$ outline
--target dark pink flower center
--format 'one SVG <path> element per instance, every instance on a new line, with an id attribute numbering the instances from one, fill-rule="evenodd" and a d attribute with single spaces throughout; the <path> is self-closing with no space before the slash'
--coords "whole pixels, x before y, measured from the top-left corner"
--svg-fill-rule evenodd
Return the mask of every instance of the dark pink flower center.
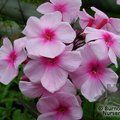
<path id="1" fill-rule="evenodd" d="M 107 34 L 103 34 L 103 39 L 104 39 L 107 46 L 109 47 L 113 45 L 114 43 L 114 39 L 110 34 L 106 33 Z"/>
<path id="2" fill-rule="evenodd" d="M 60 113 L 64 113 L 68 111 L 68 107 L 63 105 L 60 105 L 57 109 L 58 112 Z"/>
<path id="3" fill-rule="evenodd" d="M 99 68 L 97 66 L 93 66 L 91 69 L 92 74 L 97 74 L 99 72 Z"/>
<path id="4" fill-rule="evenodd" d="M 55 5 L 54 8 L 55 11 L 61 11 L 59 12 L 64 13 L 66 10 L 66 5 L 62 4 L 58 4 L 60 5 Z"/>
<path id="5" fill-rule="evenodd" d="M 90 66 L 88 67 L 89 71 L 88 69 L 90 75 L 93 77 L 96 77 L 100 75 L 104 72 L 104 66 L 101 64 L 97 62 L 93 63 L 91 63 L 87 66 Z"/>
<path id="6" fill-rule="evenodd" d="M 60 58 L 59 57 L 51 58 L 42 57 L 42 60 L 45 65 L 49 66 L 53 66 L 53 67 L 58 65 L 60 61 Z"/>
<path id="7" fill-rule="evenodd" d="M 55 37 L 55 32 L 53 30 L 47 29 L 42 33 L 42 38 L 43 36 L 44 40 L 50 41 L 54 39 Z"/>
<path id="8" fill-rule="evenodd" d="M 15 51 L 13 50 L 9 55 L 7 59 L 7 61 L 11 64 L 13 64 L 15 61 L 17 57 L 17 55 Z"/>

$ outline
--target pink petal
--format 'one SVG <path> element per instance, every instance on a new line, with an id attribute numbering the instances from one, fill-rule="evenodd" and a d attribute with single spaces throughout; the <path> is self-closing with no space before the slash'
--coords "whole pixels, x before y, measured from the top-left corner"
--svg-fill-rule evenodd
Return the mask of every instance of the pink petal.
<path id="1" fill-rule="evenodd" d="M 109 21 L 106 26 L 107 30 L 116 34 L 119 34 L 120 36 L 120 19 L 118 18 L 110 18 Z"/>
<path id="2" fill-rule="evenodd" d="M 117 89 L 116 85 L 118 80 L 118 77 L 116 73 L 110 69 L 108 69 L 110 68 L 106 69 L 103 76 L 102 75 L 100 79 L 103 84 L 106 88 L 107 89 L 112 92 L 115 92 Z"/>
<path id="3" fill-rule="evenodd" d="M 50 13 L 54 11 L 53 7 L 55 7 L 49 2 L 47 2 L 41 5 L 37 8 L 37 11 L 43 14 Z"/>
<path id="4" fill-rule="evenodd" d="M 49 41 L 44 43 L 42 42 L 38 39 L 32 39 L 31 41 L 30 39 L 28 43 L 27 41 L 26 48 L 27 50 L 29 55 L 38 56 L 42 56 L 46 57 L 53 58 L 59 55 L 64 51 L 65 47 L 65 46 L 62 42 L 58 41 L 51 41 L 53 42 Z"/>
<path id="5" fill-rule="evenodd" d="M 41 80 L 41 82 L 44 88 L 46 88 L 49 92 L 54 93 L 54 92 L 59 90 L 60 88 L 64 86 L 67 80 L 68 74 L 67 72 L 58 67 L 54 68 L 47 68 Z"/>
<path id="6" fill-rule="evenodd" d="M 61 4 L 63 4 L 69 2 L 68 0 L 58 0 L 60 1 L 56 0 L 51 0 L 49 1 L 56 5 L 57 4 L 63 3 Z M 66 1 L 67 1 L 68 2 L 66 2 Z"/>
<path id="7" fill-rule="evenodd" d="M 70 108 L 71 107 L 80 107 L 80 105 L 77 99 L 74 95 L 66 93 L 58 93 L 53 96 L 58 99 L 59 103 L 61 103 L 62 105 L 62 103 L 66 105 Z"/>
<path id="8" fill-rule="evenodd" d="M 98 9 L 94 7 L 91 7 L 91 8 L 95 13 L 95 18 L 98 19 L 103 18 L 104 19 L 108 19 L 108 16 L 104 13 Z"/>
<path id="9" fill-rule="evenodd" d="M 19 87 L 22 93 L 26 96 L 32 98 L 40 97 L 43 93 L 43 88 L 41 84 L 37 84 L 30 82 L 24 81 L 20 81 L 19 83 Z"/>
<path id="10" fill-rule="evenodd" d="M 61 59 L 60 66 L 67 71 L 72 72 L 76 70 L 79 66 L 81 62 L 81 57 L 79 52 L 77 51 L 67 51 L 64 53 L 63 54 L 61 57 Z"/>
<path id="11" fill-rule="evenodd" d="M 40 83 L 41 82 L 41 78 L 42 78 L 45 71 L 45 68 L 42 63 L 41 60 L 37 59 L 39 60 L 32 60 L 28 62 L 24 69 L 24 72 L 25 74 L 31 81 L 37 83 L 35 82 Z"/>
<path id="12" fill-rule="evenodd" d="M 114 51 L 116 55 L 116 56 L 120 58 L 120 42 L 118 41 L 116 45 L 112 48 Z"/>
<path id="13" fill-rule="evenodd" d="M 59 90 L 54 93 L 55 94 L 60 93 L 69 93 L 75 95 L 76 95 L 76 88 L 75 87 L 70 80 L 67 80 L 64 86 L 59 89 Z M 48 92 L 45 88 L 43 96 L 49 96 L 54 94 L 52 93 Z M 46 90 L 46 91 L 45 92 L 45 90 Z"/>
<path id="14" fill-rule="evenodd" d="M 20 49 L 25 49 L 26 45 L 27 39 L 26 37 L 21 37 L 23 38 L 16 39 L 14 42 L 14 46 L 15 50 L 20 51 L 22 50 Z"/>
<path id="15" fill-rule="evenodd" d="M 82 60 L 81 58 L 82 63 L 80 64 L 89 64 L 87 63 L 93 61 L 93 58 L 95 62 L 96 61 L 98 60 L 95 54 L 91 48 L 92 47 L 88 44 L 84 45 L 83 47 L 81 47 L 80 51 L 82 58 L 81 56 Z"/>
<path id="16" fill-rule="evenodd" d="M 8 52 L 8 53 L 13 50 L 13 47 L 11 42 L 8 38 L 4 38 L 3 40 L 3 44 L 2 48 L 4 48 L 4 51 Z"/>
<path id="17" fill-rule="evenodd" d="M 86 82 L 82 85 L 81 89 L 82 95 L 86 98 L 91 102 L 93 102 L 97 100 L 105 91 L 104 87 L 103 86 L 99 80 L 100 79 L 96 79 L 90 78 L 89 79 L 85 81 Z"/>
<path id="18" fill-rule="evenodd" d="M 22 50 L 21 51 L 17 53 L 17 57 L 14 64 L 16 68 L 18 68 L 20 64 L 24 62 L 27 58 L 27 54 L 25 50 L 24 49 Z"/>
<path id="19" fill-rule="evenodd" d="M 69 23 L 70 23 L 74 22 L 77 18 L 78 16 L 72 18 L 73 14 L 72 16 L 70 12 L 64 12 L 66 13 L 62 13 L 63 17 L 63 21 Z M 76 18 L 76 19 L 75 20 L 75 18 Z"/>
<path id="20" fill-rule="evenodd" d="M 91 42 L 89 43 L 91 48 L 95 54 L 98 58 L 100 60 L 106 59 L 108 56 L 108 49 L 104 41 L 105 40 L 100 39 L 102 40 L 98 40 L 94 42 Z"/>
<path id="21" fill-rule="evenodd" d="M 0 61 L 0 82 L 6 85 L 10 83 L 18 74 L 18 70 L 13 67 L 15 66 L 10 66 L 9 64 L 4 61 Z"/>
<path id="22" fill-rule="evenodd" d="M 76 95 L 76 89 L 72 82 L 69 80 L 67 80 L 65 85 L 58 91 L 56 92 L 62 92 L 69 93 L 75 95 Z"/>
<path id="23" fill-rule="evenodd" d="M 13 49 L 13 48 L 12 44 L 8 38 L 4 38 L 3 40 L 3 44 L 0 49 L 0 60 L 6 59 L 6 58 L 10 53 Z"/>
<path id="24" fill-rule="evenodd" d="M 57 30 L 56 33 L 58 37 L 59 40 L 65 43 L 69 43 L 73 42 L 76 36 L 76 34 L 74 30 L 72 28 L 69 23 L 64 22 L 62 23 L 58 26 L 56 30 Z"/>
<path id="25" fill-rule="evenodd" d="M 87 27 L 84 32 L 85 33 L 87 34 L 86 37 L 85 41 L 88 42 L 92 41 L 93 40 L 101 39 L 102 37 L 102 32 L 101 32 L 98 30 L 93 28 Z"/>
<path id="26" fill-rule="evenodd" d="M 83 68 L 82 66 L 78 68 L 75 72 L 71 73 L 70 72 L 70 77 L 72 80 L 75 86 L 79 89 L 80 89 L 84 82 L 88 79 L 89 79 L 89 74 L 86 74 L 86 69 L 83 65 Z"/>
<path id="27" fill-rule="evenodd" d="M 48 97 L 44 97 L 39 100 L 37 104 L 37 108 L 40 113 L 53 112 L 54 112 L 57 107 L 59 106 L 59 102 L 58 102 L 57 98 L 53 97 L 54 96 L 50 96 Z"/>
<path id="28" fill-rule="evenodd" d="M 82 118 L 83 114 L 82 108 L 80 107 L 71 107 L 70 109 L 71 113 L 70 111 L 71 118 L 74 118 L 72 119 L 70 120 L 78 120 Z"/>
<path id="29" fill-rule="evenodd" d="M 64 12 L 63 13 L 63 21 L 65 21 L 71 23 L 77 20 L 80 8 L 81 4 L 82 4 L 81 0 L 73 0 L 75 1 L 71 0 L 65 0 L 61 2 L 65 2 L 67 7 L 65 8 L 68 9 Z M 71 13 L 71 11 L 72 11 L 72 12 Z"/>
<path id="30" fill-rule="evenodd" d="M 41 22 L 40 24 L 40 19 L 39 19 L 36 17 L 30 17 L 27 22 L 27 24 L 22 33 L 28 37 L 39 37 L 41 30 L 41 25 L 40 27 Z"/>
<path id="31" fill-rule="evenodd" d="M 116 67 L 118 67 L 117 58 L 114 52 L 110 47 L 108 53 L 110 59 L 113 64 L 115 64 Z"/>
<path id="32" fill-rule="evenodd" d="M 62 19 L 62 14 L 61 13 L 57 11 L 58 12 L 54 12 L 52 13 L 46 14 L 40 18 L 40 24 L 42 28 L 50 28 L 48 29 L 52 28 L 55 28 L 61 23 Z"/>
<path id="33" fill-rule="evenodd" d="M 76 119 L 72 116 L 68 114 L 60 115 L 62 114 L 58 115 L 57 114 L 57 118 L 60 120 L 78 120 Z"/>
<path id="34" fill-rule="evenodd" d="M 45 113 L 39 116 L 37 120 L 56 120 L 56 116 L 57 118 L 56 113 L 57 112 L 48 112 L 50 113 Z"/>
<path id="35" fill-rule="evenodd" d="M 79 3 L 79 7 L 81 3 L 82 5 L 81 0 L 73 0 L 75 1 L 71 0 L 58 0 L 60 1 L 56 0 L 51 0 L 49 1 L 55 4 L 62 3 L 68 3 L 72 4 L 73 3 L 78 5 Z"/>

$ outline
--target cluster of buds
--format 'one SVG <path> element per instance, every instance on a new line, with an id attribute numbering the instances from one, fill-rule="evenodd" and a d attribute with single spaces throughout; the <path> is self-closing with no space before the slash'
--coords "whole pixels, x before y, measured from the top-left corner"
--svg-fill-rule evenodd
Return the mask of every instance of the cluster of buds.
<path id="1" fill-rule="evenodd" d="M 22 93 L 26 96 L 32 98 L 38 98 L 37 108 L 40 113 L 38 120 L 78 120 L 82 118 L 83 114 L 81 104 L 82 102 L 80 98 L 77 94 L 77 89 L 79 89 L 81 93 L 85 98 L 91 102 L 98 100 L 103 94 L 107 90 L 111 92 L 116 92 L 118 88 L 117 87 L 118 76 L 109 66 L 112 64 L 118 67 L 118 63 L 117 58 L 120 58 L 120 18 L 113 18 L 109 17 L 103 12 L 94 7 L 90 8 L 95 12 L 94 16 L 89 15 L 84 8 L 81 12 L 80 9 L 82 2 L 79 0 L 51 0 L 43 4 L 38 7 L 37 11 L 44 15 L 40 18 L 38 18 L 33 16 L 28 19 L 26 26 L 23 31 L 24 37 L 18 39 L 12 44 L 8 38 L 3 38 L 3 44 L 0 49 L 0 82 L 7 85 L 19 74 L 19 65 L 23 65 L 23 75 L 19 83 L 19 87 Z M 72 25 L 76 23 L 78 19 L 80 28 L 76 30 Z"/>

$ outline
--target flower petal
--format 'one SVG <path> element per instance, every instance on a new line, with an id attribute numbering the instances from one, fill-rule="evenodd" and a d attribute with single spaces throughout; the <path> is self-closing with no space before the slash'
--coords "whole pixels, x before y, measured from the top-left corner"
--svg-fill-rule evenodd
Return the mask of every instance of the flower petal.
<path id="1" fill-rule="evenodd" d="M 37 11 L 43 14 L 45 14 L 50 13 L 54 11 L 53 7 L 55 7 L 49 2 L 47 2 L 41 5 L 37 8 Z"/>
<path id="2" fill-rule="evenodd" d="M 89 78 L 89 79 L 85 81 L 85 82 L 81 87 L 81 91 L 83 96 L 87 98 L 90 102 L 93 102 L 97 100 L 105 91 L 105 90 L 99 79 Z"/>
<path id="3" fill-rule="evenodd" d="M 85 31 L 83 32 L 87 34 L 86 35 L 85 41 L 88 42 L 99 39 L 103 38 L 102 37 L 102 32 L 101 32 L 97 29 L 89 27 L 86 27 Z"/>
<path id="4" fill-rule="evenodd" d="M 72 28 L 69 23 L 63 22 L 55 29 L 57 30 L 56 33 L 58 37 L 59 40 L 65 43 L 69 43 L 73 42 L 76 36 L 76 34 L 74 30 Z"/>
<path id="5" fill-rule="evenodd" d="M 5 49 L 6 52 L 8 52 L 12 51 L 13 47 L 11 42 L 8 38 L 4 38 L 3 41 L 3 45 Z"/>
<path id="6" fill-rule="evenodd" d="M 58 102 L 57 98 L 53 97 L 54 96 L 50 96 L 48 97 L 44 97 L 39 100 L 37 104 L 37 108 L 40 113 L 52 112 L 59 106 L 59 102 Z"/>
<path id="7" fill-rule="evenodd" d="M 41 80 L 41 82 L 44 88 L 45 87 L 49 92 L 53 93 L 58 90 L 65 85 L 66 81 L 67 81 L 68 73 L 60 68 L 58 67 L 53 68 L 55 67 L 51 68 L 47 68 Z"/>
<path id="8" fill-rule="evenodd" d="M 89 43 L 91 48 L 95 54 L 98 58 L 100 60 L 102 60 L 108 58 L 108 49 L 104 41 L 101 39 L 102 40 L 98 40 L 94 42 L 91 42 Z"/>
<path id="9" fill-rule="evenodd" d="M 59 55 L 64 51 L 65 47 L 65 46 L 62 42 L 58 41 L 49 41 L 44 43 L 38 39 L 31 39 L 33 40 L 29 40 L 26 45 L 26 49 L 27 49 L 29 55 L 38 56 L 42 56 L 46 57 L 53 58 Z"/>
<path id="10" fill-rule="evenodd" d="M 0 82 L 6 85 L 10 83 L 18 74 L 18 70 L 13 67 L 15 66 L 10 66 L 7 62 L 3 61 L 0 61 Z"/>
<path id="11" fill-rule="evenodd" d="M 41 30 L 41 25 L 40 27 L 41 22 L 40 24 L 40 19 L 39 19 L 36 17 L 30 17 L 27 22 L 27 24 L 23 31 L 21 32 L 28 37 L 39 37 Z"/>
<path id="12" fill-rule="evenodd" d="M 70 112 L 71 118 L 73 118 L 73 120 L 78 120 L 81 119 L 83 115 L 83 111 L 82 111 L 82 108 L 80 106 L 79 107 L 72 107 L 70 109 L 71 112 Z M 72 119 L 71 119 L 72 120 Z"/>
<path id="13" fill-rule="evenodd" d="M 117 58 L 114 52 L 110 47 L 108 53 L 110 59 L 113 64 L 115 64 L 116 67 L 118 67 Z"/>
<path id="14" fill-rule="evenodd" d="M 89 79 L 89 74 L 86 74 L 86 68 L 84 66 L 80 66 L 75 72 L 71 73 L 70 72 L 70 77 L 72 80 L 75 86 L 79 89 L 80 89 L 84 82 Z"/>
<path id="15" fill-rule="evenodd" d="M 32 98 L 40 97 L 43 93 L 43 88 L 41 84 L 37 84 L 30 82 L 24 81 L 20 81 L 19 83 L 19 87 L 22 93 L 26 96 Z"/>
<path id="16" fill-rule="evenodd" d="M 39 116 L 37 120 L 56 120 L 56 112 L 48 112 L 50 113 L 45 113 Z"/>
<path id="17" fill-rule="evenodd" d="M 64 55 L 61 55 L 61 59 L 60 66 L 67 71 L 72 72 L 76 70 L 79 66 L 81 62 L 81 57 L 79 52 L 77 51 L 67 51 L 62 54 Z"/>
<path id="18" fill-rule="evenodd" d="M 69 93 L 75 95 L 76 95 L 76 89 L 73 83 L 68 79 L 66 82 L 66 84 L 58 91 L 56 92 L 62 92 Z"/>
<path id="19" fill-rule="evenodd" d="M 103 84 L 106 88 L 107 89 L 112 92 L 115 92 L 117 89 L 116 85 L 118 80 L 118 78 L 117 74 L 113 71 L 111 69 L 107 68 L 105 71 L 103 77 L 102 75 L 100 79 Z"/>
<path id="20" fill-rule="evenodd" d="M 81 60 L 82 64 L 81 62 L 82 66 L 83 64 L 87 64 L 89 62 L 93 61 L 93 58 L 95 62 L 96 61 L 98 60 L 95 54 L 91 48 L 90 44 L 87 44 L 85 45 L 82 47 L 80 47 L 82 48 L 78 50 L 80 51 L 82 58 L 81 56 Z"/>
<path id="21" fill-rule="evenodd" d="M 74 95 L 66 93 L 58 93 L 54 95 L 55 99 L 56 97 L 60 103 L 64 103 L 70 107 L 75 106 L 75 107 L 79 107 L 80 106 L 78 101 L 76 97 Z"/>
<path id="22" fill-rule="evenodd" d="M 50 28 L 48 29 L 52 28 L 55 28 L 61 23 L 62 19 L 62 14 L 61 13 L 57 11 L 58 12 L 54 12 L 52 13 L 46 14 L 40 18 L 40 24 L 42 28 Z"/>
<path id="23" fill-rule="evenodd" d="M 27 77 L 33 82 L 36 83 L 40 83 L 41 81 L 41 79 L 45 71 L 45 67 L 43 66 L 42 61 L 38 59 L 39 60 L 32 60 L 28 62 L 24 69 L 24 72 Z"/>
<path id="24" fill-rule="evenodd" d="M 27 40 L 28 40 L 27 37 L 21 37 L 23 38 L 16 39 L 14 42 L 14 47 L 16 51 L 22 51 L 20 50 L 25 49 Z"/>
<path id="25" fill-rule="evenodd" d="M 25 50 L 24 49 L 22 50 L 21 51 L 17 53 L 17 57 L 14 64 L 16 69 L 17 68 L 18 68 L 20 64 L 24 62 L 27 58 L 27 54 Z"/>
<path id="26" fill-rule="evenodd" d="M 10 53 L 13 49 L 12 43 L 11 42 L 8 38 L 4 38 L 3 40 L 3 44 L 0 49 L 0 58 L 1 60 L 6 59 L 6 58 Z"/>

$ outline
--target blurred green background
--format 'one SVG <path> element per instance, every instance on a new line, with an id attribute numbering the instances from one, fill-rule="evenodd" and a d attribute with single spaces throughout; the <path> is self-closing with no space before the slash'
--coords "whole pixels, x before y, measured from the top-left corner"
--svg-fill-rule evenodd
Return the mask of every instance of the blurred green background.
<path id="1" fill-rule="evenodd" d="M 27 19 L 31 16 L 35 16 L 39 17 L 41 16 L 38 12 L 37 14 L 36 8 L 42 3 L 48 1 L 46 0 L 0 0 L 0 45 L 2 42 L 2 37 L 7 36 L 12 40 L 14 40 L 22 36 L 21 32 L 25 26 Z M 22 74 L 21 72 L 18 77 L 17 77 L 7 86 L 0 84 L 0 120 L 36 120 L 37 117 L 39 113 L 38 113 L 36 109 L 35 104 L 37 100 L 32 100 L 23 96 L 19 90 L 18 85 L 18 83 Z M 90 103 L 82 97 L 83 103 L 83 107 L 84 113 L 83 120 L 120 120 L 120 116 L 116 117 L 105 117 L 97 110 L 98 106 L 103 105 L 109 105 L 120 106 L 120 93 L 118 89 L 118 92 L 113 94 L 106 92 L 103 96 L 98 102 L 94 103 Z M 120 6 L 116 5 L 116 0 L 83 0 L 83 6 L 81 7 L 86 8 L 86 10 L 91 14 L 93 13 L 90 9 L 91 6 L 94 6 L 105 12 L 108 15 L 114 17 L 119 17 L 120 19 Z M 112 67 L 114 71 L 116 71 L 119 76 L 120 76 L 120 71 L 119 67 L 117 70 L 113 65 Z M 20 66 L 20 70 L 22 69 Z"/>

